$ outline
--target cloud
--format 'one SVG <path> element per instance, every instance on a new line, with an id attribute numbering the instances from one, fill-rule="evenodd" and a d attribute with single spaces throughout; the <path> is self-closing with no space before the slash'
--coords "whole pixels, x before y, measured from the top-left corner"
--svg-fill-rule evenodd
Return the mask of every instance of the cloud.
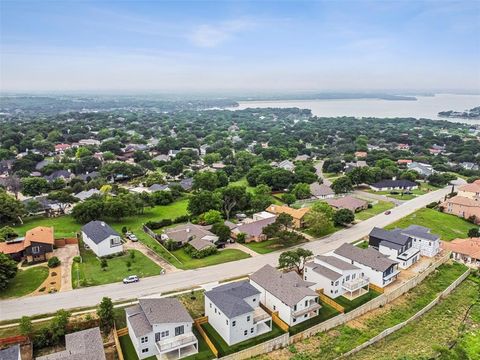
<path id="1" fill-rule="evenodd" d="M 208 24 L 203 24 L 196 27 L 188 36 L 189 40 L 196 46 L 206 48 L 213 48 L 220 45 L 238 33 L 252 28 L 253 24 L 250 20 L 242 19 L 226 21 L 216 25 Z"/>

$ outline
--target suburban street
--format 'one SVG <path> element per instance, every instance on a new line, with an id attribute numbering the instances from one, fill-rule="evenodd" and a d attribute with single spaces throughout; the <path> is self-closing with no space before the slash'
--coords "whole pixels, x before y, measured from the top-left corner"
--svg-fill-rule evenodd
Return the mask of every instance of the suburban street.
<path id="1" fill-rule="evenodd" d="M 0 320 L 16 319 L 25 316 L 52 313 L 59 309 L 69 309 L 94 306 L 100 302 L 102 297 L 107 296 L 116 301 L 126 300 L 183 289 L 242 276 L 252 273 L 266 264 L 276 265 L 280 251 L 237 261 L 193 270 L 177 272 L 145 278 L 138 283 L 125 285 L 121 283 L 116 283 L 68 291 L 53 294 L 0 301 Z M 390 215 L 380 214 L 360 223 L 321 239 L 301 245 L 303 247 L 309 249 L 315 254 L 319 254 L 331 251 L 344 243 L 352 243 L 368 235 L 374 226 L 384 227 L 408 215 L 434 201 L 442 200 L 446 194 L 450 192 L 451 186 L 429 193 L 406 202 L 392 209 Z"/>

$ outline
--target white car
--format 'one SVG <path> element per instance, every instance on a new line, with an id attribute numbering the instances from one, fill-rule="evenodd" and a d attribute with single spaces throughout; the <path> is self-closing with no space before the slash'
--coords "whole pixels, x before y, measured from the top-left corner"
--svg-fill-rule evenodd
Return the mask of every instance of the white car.
<path id="1" fill-rule="evenodd" d="M 130 234 L 128 237 L 131 241 L 136 242 L 138 241 L 138 239 L 135 234 Z"/>
<path id="2" fill-rule="evenodd" d="M 128 276 L 128 277 L 123 279 L 123 283 L 125 284 L 132 283 L 140 281 L 139 280 L 138 276 L 134 275 L 130 275 L 132 276 Z"/>

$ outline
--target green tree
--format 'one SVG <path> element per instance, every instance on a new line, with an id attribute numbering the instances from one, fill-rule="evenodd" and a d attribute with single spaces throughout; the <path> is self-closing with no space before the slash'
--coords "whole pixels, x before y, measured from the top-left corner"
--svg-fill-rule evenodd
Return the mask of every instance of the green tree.
<path id="1" fill-rule="evenodd" d="M 24 215 L 25 211 L 24 205 L 18 200 L 8 194 L 4 191 L 0 190 L 0 223 L 6 223 L 12 221 L 17 221 L 20 217 Z"/>
<path id="2" fill-rule="evenodd" d="M 236 242 L 241 243 L 241 244 L 245 243 L 246 237 L 246 233 L 240 232 L 242 233 L 238 233 L 236 237 Z"/>
<path id="3" fill-rule="evenodd" d="M 219 237 L 219 241 L 222 242 L 226 242 L 230 237 L 231 232 L 230 228 L 226 225 L 222 223 L 217 223 L 213 225 L 211 229 L 212 233 L 213 233 Z"/>
<path id="4" fill-rule="evenodd" d="M 331 220 L 329 219 L 325 213 L 317 211 L 309 211 L 305 216 L 305 222 L 307 226 L 311 232 L 314 236 L 322 236 L 330 232 L 333 225 Z"/>
<path id="5" fill-rule="evenodd" d="M 468 237 L 472 238 L 473 237 L 480 237 L 480 230 L 477 228 L 472 228 L 468 230 Z"/>
<path id="6" fill-rule="evenodd" d="M 292 190 L 292 193 L 295 195 L 296 199 L 306 199 L 311 197 L 310 187 L 308 184 L 304 183 L 297 183 Z"/>
<path id="7" fill-rule="evenodd" d="M 100 327 L 105 334 L 109 334 L 114 324 L 114 309 L 112 300 L 108 297 L 103 297 L 102 300 L 97 308 L 97 314 L 99 318 L 100 323 Z"/>
<path id="8" fill-rule="evenodd" d="M 0 242 L 2 242 L 16 238 L 18 235 L 16 231 L 12 227 L 8 226 L 3 226 L 5 227 L 0 228 Z"/>
<path id="9" fill-rule="evenodd" d="M 209 225 L 221 222 L 223 221 L 222 215 L 220 211 L 216 210 L 210 210 L 203 214 L 203 216 L 204 222 L 208 225 Z"/>
<path id="10" fill-rule="evenodd" d="M 221 206 L 221 200 L 219 195 L 215 193 L 208 191 L 201 191 L 194 194 L 190 197 L 187 209 L 193 216 L 197 216 L 208 211 L 213 209 L 216 210 L 220 210 Z"/>
<path id="11" fill-rule="evenodd" d="M 100 262 L 100 266 L 103 271 L 106 271 L 108 266 L 108 263 L 106 258 L 102 258 Z"/>
<path id="12" fill-rule="evenodd" d="M 66 207 L 78 201 L 78 199 L 71 194 L 64 190 L 57 190 L 59 191 L 54 191 L 48 194 L 47 198 L 52 201 L 56 201 L 62 213 L 65 213 Z"/>
<path id="13" fill-rule="evenodd" d="M 15 261 L 13 260 L 7 255 L 3 253 L 0 253 L 0 290 L 3 290 L 2 291 L 6 289 L 10 281 L 16 276 L 17 270 L 17 265 Z"/>
<path id="14" fill-rule="evenodd" d="M 58 343 L 61 337 L 65 335 L 70 316 L 70 313 L 67 311 L 62 309 L 57 311 L 54 317 L 51 322 L 50 329 L 52 336 L 52 340 L 56 343 Z"/>
<path id="15" fill-rule="evenodd" d="M 333 217 L 335 212 L 331 206 L 327 203 L 322 201 L 317 201 L 312 205 L 311 210 L 311 211 L 318 212 L 325 214 L 328 220 L 333 220 Z"/>
<path id="16" fill-rule="evenodd" d="M 305 249 L 301 248 L 297 248 L 297 249 L 286 251 L 280 254 L 279 259 L 279 268 L 283 269 L 287 269 L 289 270 L 294 269 L 299 275 L 303 274 L 305 264 L 308 260 L 312 258 L 313 254 L 310 250 Z"/>
<path id="17" fill-rule="evenodd" d="M 344 226 L 344 225 L 352 223 L 355 219 L 355 215 L 354 214 L 351 210 L 347 209 L 341 209 L 337 211 L 336 211 L 333 216 L 333 220 L 336 225 L 339 225 Z"/>
<path id="18" fill-rule="evenodd" d="M 193 182 L 193 189 L 199 190 L 203 190 L 212 191 L 218 188 L 219 187 L 219 183 L 217 174 L 213 172 L 207 171 L 203 171 L 205 172 L 200 172 L 196 174 L 195 174 Z"/>
<path id="19" fill-rule="evenodd" d="M 20 320 L 19 326 L 20 332 L 21 335 L 30 337 L 33 332 L 33 327 L 32 322 L 30 317 L 26 316 L 22 316 L 22 317 Z"/>
<path id="20" fill-rule="evenodd" d="M 22 187 L 22 192 L 24 195 L 31 196 L 36 196 L 40 195 L 44 193 L 48 190 L 49 186 L 49 185 L 46 179 L 41 177 L 26 177 L 28 178 L 23 178 L 21 179 Z"/>
<path id="21" fill-rule="evenodd" d="M 104 210 L 104 205 L 102 200 L 98 199 L 89 199 L 76 205 L 72 210 L 72 217 L 78 222 L 83 224 L 94 220 L 98 220 L 104 218 L 105 215 Z"/>
<path id="22" fill-rule="evenodd" d="M 282 213 L 278 215 L 276 220 L 274 221 L 277 223 L 282 226 L 283 226 L 284 230 L 288 229 L 288 228 L 292 227 L 293 222 L 293 218 L 290 214 L 284 213 Z"/>
<path id="23" fill-rule="evenodd" d="M 336 179 L 332 184 L 331 188 L 334 190 L 335 194 L 340 194 L 349 192 L 353 191 L 353 186 L 351 181 L 349 177 L 343 176 L 341 177 Z"/>
<path id="24" fill-rule="evenodd" d="M 240 186 L 232 185 L 227 187 L 226 187 L 219 190 L 220 197 L 222 205 L 222 210 L 225 215 L 226 219 L 229 220 L 231 215 L 232 211 L 237 210 L 244 210 L 248 208 L 250 201 L 251 195 L 247 192 L 245 186 Z"/>
<path id="25" fill-rule="evenodd" d="M 294 203 L 297 200 L 295 195 L 291 193 L 284 193 L 282 196 L 282 200 L 288 205 L 290 205 Z"/>

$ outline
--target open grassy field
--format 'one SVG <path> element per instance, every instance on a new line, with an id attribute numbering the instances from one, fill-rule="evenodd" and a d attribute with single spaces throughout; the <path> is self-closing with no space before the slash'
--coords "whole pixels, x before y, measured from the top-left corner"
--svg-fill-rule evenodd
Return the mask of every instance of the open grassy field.
<path id="1" fill-rule="evenodd" d="M 338 326 L 326 332 L 320 333 L 313 337 L 297 343 L 292 347 L 276 351 L 262 357 L 260 359 L 284 359 L 288 358 L 299 359 L 315 359 L 319 358 L 327 360 L 334 359 L 370 339 L 386 329 L 406 320 L 430 303 L 436 296 L 466 271 L 466 266 L 456 263 L 442 265 L 430 275 L 421 283 L 407 293 L 381 308 L 376 309 L 346 324 Z"/>
<path id="2" fill-rule="evenodd" d="M 67 215 L 53 218 L 41 217 L 33 217 L 24 219 L 24 224 L 19 224 L 13 225 L 19 236 L 24 236 L 26 232 L 32 228 L 39 226 L 54 226 L 55 238 L 68 237 L 76 237 L 76 233 L 80 230 L 81 224 L 76 223 L 74 219 L 71 216 Z"/>
<path id="3" fill-rule="evenodd" d="M 386 229 L 392 229 L 396 227 L 405 228 L 412 224 L 424 226 L 432 229 L 432 233 L 437 234 L 445 241 L 450 241 L 456 238 L 466 238 L 469 229 L 475 226 L 474 225 L 463 219 L 453 215 L 442 213 L 433 209 L 423 208 L 415 212 L 386 227 Z"/>
<path id="4" fill-rule="evenodd" d="M 4 299 L 8 298 L 25 296 L 31 293 L 37 289 L 45 280 L 48 276 L 50 270 L 45 266 L 35 266 L 25 270 L 19 269 L 14 279 L 12 279 L 6 289 L 0 292 L 0 299 Z"/>
<path id="5" fill-rule="evenodd" d="M 172 252 L 175 257 L 179 259 L 180 263 L 177 267 L 183 269 L 193 269 L 208 266 L 214 265 L 237 260 L 244 259 L 250 257 L 250 255 L 240 250 L 236 249 L 228 249 L 216 252 L 218 254 L 211 255 L 201 259 L 196 259 L 192 258 L 187 254 L 183 248 L 178 249 Z"/>
<path id="6" fill-rule="evenodd" d="M 72 284 L 73 288 L 88 286 L 93 286 L 122 281 L 122 279 L 130 275 L 136 275 L 142 278 L 160 274 L 161 268 L 151 260 L 140 252 L 136 250 L 130 250 L 124 255 L 112 258 L 107 260 L 108 266 L 105 271 L 100 268 L 100 261 L 92 251 L 86 250 L 80 245 L 82 259 L 82 263 L 75 263 L 72 267 Z M 133 260 L 130 259 L 130 251 L 134 251 L 135 257 Z M 127 261 L 131 261 L 131 267 L 129 271 L 127 265 Z"/>
<path id="7" fill-rule="evenodd" d="M 386 338 L 350 357 L 359 360 L 376 360 L 433 358 L 438 354 L 436 347 L 444 348 L 450 345 L 458 336 L 459 329 L 462 325 L 462 321 L 468 308 L 478 298 L 478 286 L 474 281 L 467 279 L 444 300 L 418 320 L 413 322 Z M 471 309 L 470 313 L 465 323 L 467 327 L 466 332 L 468 336 L 464 339 L 467 345 L 462 347 L 467 351 L 468 359 L 480 359 L 480 303 Z M 478 341 L 469 343 L 470 337 Z"/>
<path id="8" fill-rule="evenodd" d="M 243 244 L 247 247 L 260 254 L 264 254 L 269 253 L 275 251 L 282 250 L 302 243 L 304 242 L 297 242 L 293 244 L 286 246 L 278 241 L 278 239 L 273 238 L 275 239 L 272 239 L 260 242 L 251 242 Z"/>
<path id="9" fill-rule="evenodd" d="M 374 204 L 372 207 L 361 211 L 355 214 L 355 220 L 359 221 L 363 221 L 368 219 L 374 216 L 384 212 L 394 207 L 394 204 L 390 202 L 386 201 L 378 201 L 378 203 Z"/>

